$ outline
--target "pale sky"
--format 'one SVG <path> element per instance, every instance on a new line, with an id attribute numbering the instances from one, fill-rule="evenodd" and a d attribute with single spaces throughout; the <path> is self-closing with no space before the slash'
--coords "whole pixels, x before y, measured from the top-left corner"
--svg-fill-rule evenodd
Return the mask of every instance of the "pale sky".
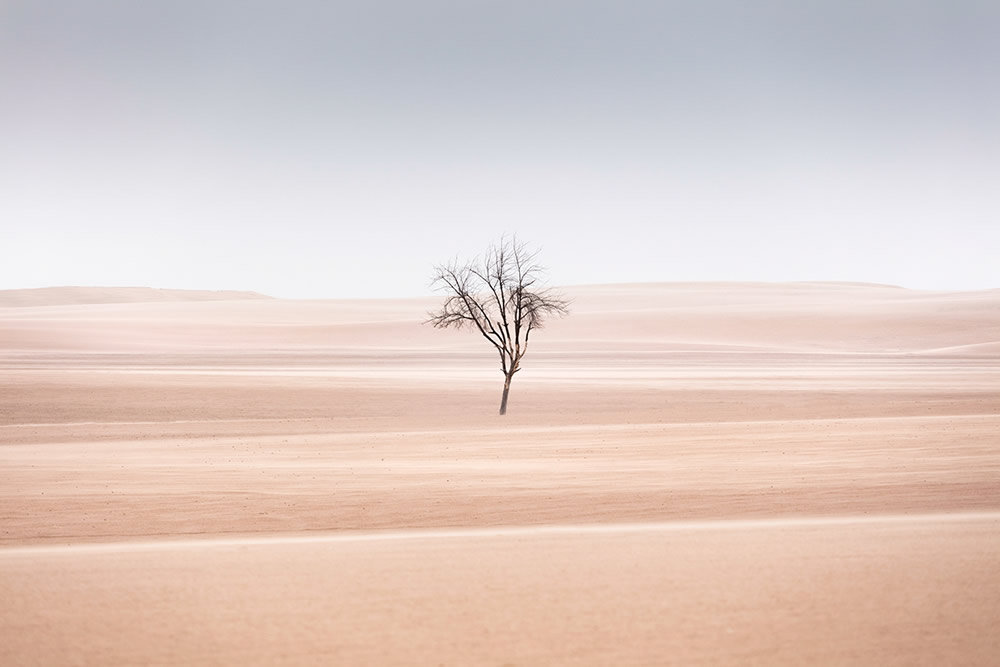
<path id="1" fill-rule="evenodd" d="M 505 231 L 540 246 L 554 284 L 726 280 L 853 280 L 935 289 L 1000 288 L 1000 4 L 994 0 L 691 0 L 687 2 L 611 0 L 414 1 L 2 0 L 0 9 L 0 289 L 60 285 L 141 285 L 170 288 L 247 289 L 285 297 L 411 296 L 427 293 L 432 264 L 474 253 Z"/>

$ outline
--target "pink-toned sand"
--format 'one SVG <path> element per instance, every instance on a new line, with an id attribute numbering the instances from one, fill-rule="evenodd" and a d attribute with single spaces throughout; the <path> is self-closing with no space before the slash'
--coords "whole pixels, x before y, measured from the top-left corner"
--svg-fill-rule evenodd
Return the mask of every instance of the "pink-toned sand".
<path id="1" fill-rule="evenodd" d="M 1000 292 L 920 292 L 875 285 L 800 283 L 599 286 L 569 289 L 574 313 L 537 334 L 512 389 L 510 415 L 497 417 L 501 379 L 494 352 L 476 336 L 420 325 L 435 300 L 283 301 L 250 294 L 63 289 L 0 295 L 0 664 L 514 664 L 697 664 L 992 665 L 1000 662 L 1000 319 Z"/>

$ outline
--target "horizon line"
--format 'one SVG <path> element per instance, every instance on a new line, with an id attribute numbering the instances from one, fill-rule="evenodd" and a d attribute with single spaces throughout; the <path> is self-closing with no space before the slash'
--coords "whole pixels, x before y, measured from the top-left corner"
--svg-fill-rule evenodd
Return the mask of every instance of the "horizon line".
<path id="1" fill-rule="evenodd" d="M 889 283 L 853 280 L 798 280 L 776 281 L 752 280 L 665 280 L 661 281 L 636 281 L 558 284 L 551 286 L 557 289 L 575 289 L 646 287 L 744 286 L 751 287 L 802 286 L 859 288 L 904 290 L 915 292 L 957 293 L 994 291 L 999 287 L 972 288 L 915 288 Z M 435 298 L 435 293 L 368 296 L 283 296 L 252 289 L 206 287 L 202 288 L 123 284 L 92 285 L 84 284 L 68 285 L 64 284 L 27 287 L 0 287 L 0 294 L 65 290 L 113 290 L 162 292 L 246 295 L 243 297 L 289 301 L 348 300 L 390 300 Z"/>

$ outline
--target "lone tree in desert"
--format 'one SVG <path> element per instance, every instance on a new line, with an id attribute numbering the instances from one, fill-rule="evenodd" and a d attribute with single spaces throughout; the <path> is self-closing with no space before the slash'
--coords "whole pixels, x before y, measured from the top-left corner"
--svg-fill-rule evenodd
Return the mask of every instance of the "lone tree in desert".
<path id="1" fill-rule="evenodd" d="M 504 383 L 499 414 L 506 415 L 511 379 L 521 368 L 521 361 L 527 349 L 531 332 L 542 327 L 547 317 L 555 315 L 561 316 L 568 313 L 568 301 L 541 283 L 545 270 L 537 261 L 538 251 L 530 249 L 514 237 L 503 237 L 481 256 L 465 263 L 454 260 L 449 264 L 436 266 L 433 285 L 448 295 L 440 309 L 431 313 L 428 321 L 438 328 L 473 328 L 496 349 L 500 357 Z"/>

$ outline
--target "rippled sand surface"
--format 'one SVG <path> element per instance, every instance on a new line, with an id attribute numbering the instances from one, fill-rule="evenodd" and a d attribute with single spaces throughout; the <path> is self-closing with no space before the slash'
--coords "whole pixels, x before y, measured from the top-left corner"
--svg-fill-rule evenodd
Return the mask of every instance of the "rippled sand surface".
<path id="1" fill-rule="evenodd" d="M 135 292 L 0 294 L 0 664 L 91 664 L 871 664 L 996 664 L 1000 651 L 1000 298 L 1000 291 L 946 293 L 852 284 L 691 284 L 570 288 L 575 313 L 538 333 L 513 386 L 509 415 L 495 416 L 502 381 L 489 347 L 471 334 L 434 330 L 420 324 L 433 301 L 281 301 L 237 293 L 148 299 Z"/>

